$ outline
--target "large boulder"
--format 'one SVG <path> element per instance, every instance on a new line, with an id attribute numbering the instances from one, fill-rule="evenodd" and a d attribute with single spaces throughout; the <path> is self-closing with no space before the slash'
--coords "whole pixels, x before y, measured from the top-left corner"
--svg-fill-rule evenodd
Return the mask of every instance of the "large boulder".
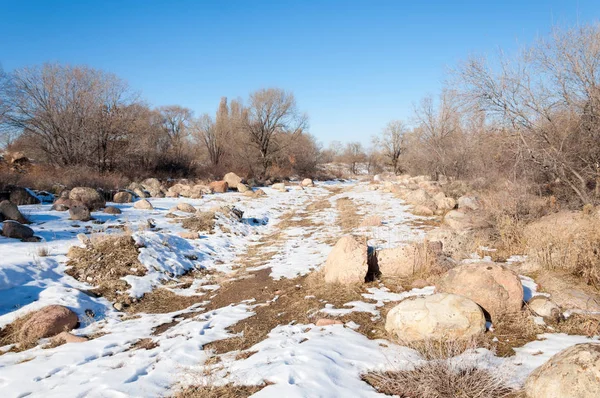
<path id="1" fill-rule="evenodd" d="M 410 298 L 401 302 L 387 314 L 385 328 L 387 332 L 396 336 L 405 342 L 409 342 L 425 340 L 445 340 L 468 339 L 485 332 L 485 317 L 480 307 L 469 298 L 454 294 L 440 293 L 432 295 Z"/>
<path id="2" fill-rule="evenodd" d="M 159 180 L 155 178 L 148 178 L 144 180 L 141 184 L 144 190 L 148 192 L 152 197 L 164 197 L 163 187 L 162 186 Z"/>
<path id="3" fill-rule="evenodd" d="M 86 187 L 76 187 L 71 190 L 69 194 L 69 199 L 80 202 L 85 206 L 92 211 L 97 210 L 103 208 L 106 204 L 105 200 L 101 194 L 96 190 L 92 188 Z"/>
<path id="4" fill-rule="evenodd" d="M 59 197 L 59 198 L 55 200 L 51 209 L 57 211 L 65 211 L 69 210 L 70 207 L 78 205 L 83 205 L 82 203 L 75 201 L 72 200 L 67 197 Z"/>
<path id="5" fill-rule="evenodd" d="M 407 203 L 414 205 L 418 205 L 426 207 L 434 211 L 436 208 L 435 202 L 432 197 L 429 193 L 422 189 L 417 189 L 407 194 L 404 198 Z"/>
<path id="6" fill-rule="evenodd" d="M 78 323 L 78 318 L 75 312 L 66 307 L 59 305 L 49 305 L 33 313 L 27 321 L 21 327 L 19 334 L 22 341 L 35 341 L 41 338 L 45 338 L 55 336 L 62 332 L 69 331 L 75 328 Z"/>
<path id="7" fill-rule="evenodd" d="M 538 295 L 531 298 L 527 303 L 528 308 L 532 311 L 539 316 L 546 318 L 554 319 L 558 319 L 560 315 L 560 309 L 556 303 L 555 303 L 547 297 L 542 295 Z"/>
<path id="8" fill-rule="evenodd" d="M 426 206 L 420 205 L 413 205 L 413 207 L 412 211 L 415 215 L 429 217 L 434 215 L 434 211 L 430 208 Z"/>
<path id="9" fill-rule="evenodd" d="M 116 215 L 121 214 L 122 212 L 120 209 L 114 206 L 108 206 L 104 208 L 103 212 L 107 214 Z"/>
<path id="10" fill-rule="evenodd" d="M 33 195 L 32 195 L 30 191 L 22 187 L 18 187 L 14 186 L 9 188 L 10 193 L 9 198 L 10 202 L 11 202 L 18 206 L 23 205 L 39 204 L 40 200 Z"/>
<path id="11" fill-rule="evenodd" d="M 325 282 L 330 283 L 340 283 L 345 284 L 364 283 L 369 272 L 375 270 L 369 270 L 368 259 L 368 247 L 365 239 L 350 235 L 346 235 L 339 239 L 329 255 L 323 268 Z"/>
<path id="12" fill-rule="evenodd" d="M 524 388 L 526 398 L 595 398 L 600 397 L 600 343 L 586 343 L 575 345 L 560 352 L 552 357 L 543 365 L 535 370 L 528 376 Z"/>
<path id="13" fill-rule="evenodd" d="M 536 276 L 536 282 L 543 291 L 549 293 L 556 304 L 566 310 L 573 310 L 585 312 L 600 312 L 600 295 L 595 288 L 587 285 L 577 278 L 568 273 L 546 270 Z"/>
<path id="14" fill-rule="evenodd" d="M 139 209 L 147 210 L 151 210 L 155 208 L 153 206 L 148 200 L 144 199 L 143 199 L 136 201 L 134 204 L 134 208 Z"/>
<path id="15" fill-rule="evenodd" d="M 189 203 L 181 202 L 182 203 L 178 203 L 176 207 L 178 211 L 190 213 L 194 213 L 196 212 L 196 208 L 190 204 Z"/>
<path id="16" fill-rule="evenodd" d="M 32 229 L 25 225 L 13 220 L 8 220 L 3 222 L 2 227 L 2 235 L 9 238 L 20 239 L 28 239 L 33 237 L 34 233 Z"/>
<path id="17" fill-rule="evenodd" d="M 71 220 L 82 221 L 87 221 L 91 220 L 91 216 L 90 211 L 86 206 L 80 205 L 78 206 L 73 206 L 69 208 L 69 212 L 70 218 Z"/>
<path id="18" fill-rule="evenodd" d="M 251 188 L 247 185 L 242 183 L 238 183 L 237 186 L 237 188 L 238 192 L 243 193 L 250 191 L 251 191 Z"/>
<path id="19" fill-rule="evenodd" d="M 286 189 L 285 183 L 274 183 L 276 184 L 272 184 L 271 188 L 278 191 L 283 192 L 287 192 L 287 187 Z"/>
<path id="20" fill-rule="evenodd" d="M 473 213 L 467 213 L 460 210 L 452 210 L 445 214 L 443 223 L 447 225 L 452 229 L 458 231 L 466 231 L 488 227 L 488 223 L 483 219 L 479 217 Z"/>
<path id="21" fill-rule="evenodd" d="M 437 208 L 441 210 L 451 210 L 455 208 L 457 204 L 455 199 L 454 199 L 450 197 L 446 197 L 444 193 L 440 192 L 433 197 Z"/>
<path id="22" fill-rule="evenodd" d="M 0 215 L 2 215 L 3 219 L 16 221 L 22 224 L 28 223 L 28 221 L 18 209 L 17 205 L 7 200 L 0 202 Z"/>
<path id="23" fill-rule="evenodd" d="M 377 251 L 377 260 L 380 273 L 386 277 L 393 276 L 404 277 L 416 274 L 423 270 L 424 264 L 420 255 L 421 248 L 416 245 L 406 245 L 393 248 L 384 249 Z"/>
<path id="24" fill-rule="evenodd" d="M 490 314 L 492 321 L 505 314 L 517 312 L 521 310 L 523 302 L 523 287 L 518 275 L 506 267 L 495 263 L 485 262 L 480 262 L 462 265 L 449 270 L 440 279 L 436 287 L 436 291 L 457 294 L 467 297 L 474 301 Z"/>
<path id="25" fill-rule="evenodd" d="M 309 178 L 305 178 L 301 183 L 302 186 L 305 187 L 310 187 L 314 186 L 313 180 Z"/>
<path id="26" fill-rule="evenodd" d="M 229 186 L 227 182 L 225 181 L 214 181 L 209 184 L 210 189 L 214 192 L 217 193 L 223 193 L 227 192 Z"/>
<path id="27" fill-rule="evenodd" d="M 134 197 L 130 192 L 122 191 L 114 194 L 113 198 L 113 202 L 118 203 L 129 203 L 133 202 Z"/>
<path id="28" fill-rule="evenodd" d="M 233 172 L 229 172 L 223 177 L 223 181 L 225 181 L 228 185 L 228 187 L 233 189 L 238 187 L 238 184 L 241 184 L 243 181 L 243 179 L 234 173 Z"/>
<path id="29" fill-rule="evenodd" d="M 458 198 L 458 208 L 462 210 L 471 211 L 475 211 L 480 209 L 481 208 L 481 204 L 477 198 L 473 196 L 469 196 L 465 195 Z"/>

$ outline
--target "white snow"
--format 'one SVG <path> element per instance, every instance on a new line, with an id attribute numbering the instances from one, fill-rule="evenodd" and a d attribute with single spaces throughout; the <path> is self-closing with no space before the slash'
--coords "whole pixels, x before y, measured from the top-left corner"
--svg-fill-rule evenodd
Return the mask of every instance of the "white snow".
<path id="1" fill-rule="evenodd" d="M 278 295 L 265 303 L 250 299 L 211 311 L 204 310 L 212 298 L 220 290 L 219 278 L 209 274 L 196 279 L 189 285 L 178 284 L 178 277 L 191 270 L 203 269 L 231 279 L 241 256 L 249 246 L 276 232 L 281 234 L 271 248 L 273 255 L 261 268 L 270 268 L 272 279 L 291 278 L 320 269 L 331 249 L 330 241 L 343 233 L 337 225 L 337 201 L 346 197 L 356 202 L 360 216 L 378 215 L 383 221 L 382 226 L 357 228 L 354 232 L 368 237 L 369 244 L 377 248 L 391 247 L 421 239 L 424 233 L 410 222 L 420 218 L 410 214 L 406 205 L 392 194 L 373 189 L 369 184 L 353 181 L 341 184 L 332 182 L 317 183 L 317 187 L 283 193 L 265 187 L 266 197 L 250 199 L 238 193 L 208 195 L 201 199 L 150 198 L 155 210 L 137 210 L 130 204 L 116 204 L 124 213 L 115 216 L 94 211 L 95 222 L 76 222 L 68 220 L 68 213 L 51 211 L 48 204 L 21 206 L 21 210 L 32 219 L 35 234 L 44 240 L 39 243 L 25 243 L 0 236 L 0 329 L 21 315 L 50 304 L 66 305 L 77 313 L 83 325 L 72 333 L 85 336 L 105 333 L 87 342 L 44 349 L 40 346 L 21 352 L 7 352 L 11 347 L 0 347 L 0 389 L 2 397 L 42 396 L 47 397 L 149 397 L 170 395 L 178 385 L 205 383 L 269 384 L 255 397 L 370 397 L 381 396 L 359 378 L 361 374 L 370 370 L 407 369 L 424 361 L 414 350 L 382 340 L 370 340 L 356 331 L 360 326 L 354 322 L 324 327 L 310 325 L 280 325 L 272 330 L 267 338 L 248 350 L 257 353 L 236 361 L 238 351 L 222 356 L 222 364 L 209 378 L 204 377 L 205 361 L 213 354 L 205 349 L 206 344 L 233 336 L 227 328 L 253 315 L 253 309 L 277 301 Z M 93 297 L 83 292 L 93 287 L 65 274 L 68 248 L 80 244 L 76 234 L 119 233 L 124 224 L 140 247 L 139 259 L 147 271 L 146 275 L 124 277 L 130 286 L 129 294 L 137 298 L 168 281 L 168 290 L 180 295 L 198 296 L 198 303 L 184 310 L 163 314 L 139 314 L 133 318 L 116 311 L 106 299 Z M 528 374 L 558 351 L 577 343 L 598 340 L 559 334 L 543 334 L 537 340 L 517 349 L 514 357 L 500 358 L 485 349 L 468 352 L 453 360 L 457 366 L 467 363 L 494 370 L 519 386 Z M 224 205 L 235 206 L 244 212 L 242 223 L 218 214 L 215 232 L 194 240 L 179 238 L 182 226 L 166 216 L 168 210 L 183 201 L 205 211 Z M 397 302 L 411 296 L 433 294 L 433 286 L 396 293 L 383 285 L 365 289 L 364 300 L 346 303 L 340 309 L 324 302 L 321 312 L 333 316 L 342 316 L 355 311 L 365 312 L 380 320 L 380 309 L 386 303 Z M 277 224 L 291 211 L 293 222 L 311 221 L 305 225 L 278 231 Z M 526 297 L 537 295 L 537 286 L 531 278 L 521 276 Z M 307 205 L 317 200 L 328 200 L 331 207 L 309 210 Z M 148 349 L 132 347 L 142 339 L 150 339 L 156 346 Z M 171 324 L 163 333 L 153 333 L 162 324 Z M 344 192 L 332 194 L 330 186 L 344 187 Z M 95 315 L 93 320 L 84 314 L 91 309 Z M 156 227 L 148 229 L 148 219 Z"/>

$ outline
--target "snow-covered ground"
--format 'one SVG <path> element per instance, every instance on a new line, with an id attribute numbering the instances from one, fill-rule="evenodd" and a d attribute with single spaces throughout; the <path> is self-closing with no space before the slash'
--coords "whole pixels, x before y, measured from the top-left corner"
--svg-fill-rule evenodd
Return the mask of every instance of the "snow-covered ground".
<path id="1" fill-rule="evenodd" d="M 0 236 L 0 328 L 29 312 L 51 304 L 62 304 L 74 310 L 84 322 L 74 333 L 80 335 L 104 334 L 88 341 L 44 349 L 41 345 L 29 350 L 0 354 L 0 397 L 154 397 L 172 394 L 175 388 L 189 384 L 213 383 L 268 384 L 255 397 L 367 397 L 382 396 L 359 378 L 364 371 L 409 368 L 422 361 L 414 350 L 382 340 L 370 340 L 355 330 L 357 325 L 352 322 L 324 327 L 297 324 L 281 325 L 273 329 L 267 338 L 248 350 L 256 354 L 240 359 L 233 353 L 224 357 L 222 365 L 207 377 L 204 364 L 210 354 L 204 348 L 206 344 L 233 336 L 227 328 L 253 315 L 258 302 L 250 301 L 236 303 L 206 312 L 212 292 L 219 287 L 212 278 L 198 279 L 187 289 L 171 289 L 178 294 L 200 296 L 200 302 L 184 310 L 165 314 L 140 314 L 136 317 L 126 317 L 103 298 L 92 297 L 83 292 L 92 287 L 65 274 L 68 248 L 80 244 L 77 234 L 119 233 L 117 226 L 125 224 L 142 247 L 139 258 L 148 271 L 144 277 L 125 277 L 131 288 L 128 294 L 138 297 L 170 279 L 174 279 L 191 269 L 207 269 L 225 275 L 232 274 L 248 247 L 276 232 L 282 234 L 270 249 L 274 253 L 261 268 L 270 268 L 272 279 L 291 278 L 308 273 L 322 266 L 331 249 L 328 238 L 340 236 L 341 230 L 336 224 L 336 200 L 349 197 L 358 207 L 359 215 L 379 215 L 384 222 L 380 227 L 361 227 L 355 232 L 365 234 L 373 247 L 390 247 L 422 238 L 424 233 L 410 224 L 415 218 L 401 200 L 364 183 L 351 182 L 342 184 L 325 183 L 303 190 L 294 188 L 284 193 L 265 188 L 267 197 L 252 199 L 238 193 L 208 195 L 201 199 L 149 199 L 155 210 L 137 210 L 130 204 L 117 204 L 124 213 L 115 216 L 94 211 L 93 216 L 102 223 L 69 221 L 68 213 L 51 211 L 49 205 L 21 206 L 21 210 L 33 221 L 32 228 L 44 240 L 39 243 L 24 243 Z M 485 349 L 470 353 L 480 366 L 503 370 L 516 385 L 558 350 L 589 339 L 579 336 L 545 334 L 543 338 L 525 345 L 512 358 L 498 358 Z M 244 211 L 243 222 L 221 219 L 215 233 L 190 241 L 177 235 L 185 229 L 164 215 L 179 202 L 186 202 L 202 210 L 224 205 L 232 205 Z M 354 301 L 338 309 L 324 303 L 322 311 L 332 316 L 346 314 L 351 311 L 366 311 L 376 318 L 383 303 L 399 301 L 412 295 L 433 293 L 432 287 L 395 294 L 383 285 L 365 290 L 364 301 Z M 309 217 L 311 226 L 277 230 L 277 223 L 289 212 L 295 212 L 293 222 Z M 523 283 L 529 295 L 537 294 L 534 280 L 523 277 Z M 327 200 L 332 206 L 308 211 L 309 203 Z M 143 339 L 152 339 L 154 347 L 138 349 L 133 345 Z M 162 334 L 153 334 L 155 327 L 178 320 Z M 85 310 L 93 310 L 94 319 L 86 318 Z M 332 193 L 331 186 L 344 188 L 341 193 Z M 149 218 L 155 227 L 147 230 Z M 40 248 L 50 254 L 42 257 Z M 0 347 L 1 352 L 12 347 Z"/>

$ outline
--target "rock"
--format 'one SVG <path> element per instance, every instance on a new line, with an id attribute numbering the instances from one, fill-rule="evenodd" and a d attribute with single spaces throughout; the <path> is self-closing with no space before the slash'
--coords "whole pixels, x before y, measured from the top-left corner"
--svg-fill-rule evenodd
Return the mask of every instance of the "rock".
<path id="1" fill-rule="evenodd" d="M 305 187 L 310 187 L 314 186 L 313 180 L 309 178 L 305 178 L 301 183 L 302 186 Z"/>
<path id="2" fill-rule="evenodd" d="M 251 191 L 250 187 L 242 183 L 238 183 L 237 186 L 237 188 L 238 192 L 243 193 L 250 191 Z"/>
<path id="3" fill-rule="evenodd" d="M 34 233 L 32 229 L 27 226 L 20 223 L 16 221 L 11 220 L 3 221 L 2 228 L 2 235 L 8 238 L 20 239 L 24 240 L 25 239 L 32 238 Z"/>
<path id="4" fill-rule="evenodd" d="M 82 221 L 89 221 L 91 218 L 90 210 L 87 207 L 80 205 L 76 206 L 73 206 L 69 208 L 69 212 L 70 218 L 71 220 Z"/>
<path id="5" fill-rule="evenodd" d="M 142 199 L 140 200 L 135 202 L 133 207 L 137 209 L 150 210 L 154 209 L 153 205 L 147 200 L 146 199 Z"/>
<path id="6" fill-rule="evenodd" d="M 407 245 L 394 248 L 383 249 L 378 251 L 377 254 L 379 270 L 384 276 L 409 276 L 419 272 L 420 271 L 420 267 L 418 259 L 418 250 L 416 246 L 412 245 Z"/>
<path id="7" fill-rule="evenodd" d="M 30 191 L 24 188 L 14 186 L 9 188 L 10 193 L 9 197 L 9 201 L 17 206 L 24 205 L 39 204 L 40 200 L 30 193 Z"/>
<path id="8" fill-rule="evenodd" d="M 55 344 L 76 343 L 79 343 L 88 341 L 87 337 L 77 336 L 65 331 L 60 333 L 52 338 L 52 342 Z"/>
<path id="9" fill-rule="evenodd" d="M 254 192 L 254 196 L 257 197 L 262 197 L 267 196 L 266 192 L 260 188 L 255 191 Z"/>
<path id="10" fill-rule="evenodd" d="M 148 178 L 141 182 L 141 185 L 145 191 L 146 191 L 153 197 L 164 197 L 163 187 L 162 187 L 160 182 L 158 179 L 154 178 Z"/>
<path id="11" fill-rule="evenodd" d="M 124 307 L 122 303 L 118 302 L 115 302 L 113 305 L 114 309 L 118 311 L 122 311 Z"/>
<path id="12" fill-rule="evenodd" d="M 481 205 L 479 201 L 476 197 L 472 196 L 465 196 L 467 195 L 459 197 L 458 202 L 458 208 L 462 210 L 468 210 L 475 211 L 480 209 Z"/>
<path id="13" fill-rule="evenodd" d="M 104 208 L 104 213 L 114 215 L 121 214 L 122 212 L 119 208 L 112 206 L 108 206 Z"/>
<path id="14" fill-rule="evenodd" d="M 412 211 L 415 215 L 424 216 L 433 216 L 435 212 L 431 209 L 425 206 L 421 205 L 414 205 Z"/>
<path id="15" fill-rule="evenodd" d="M 441 192 L 434 196 L 434 200 L 437 208 L 441 210 L 451 210 L 455 208 L 457 204 L 455 199 L 448 197 L 445 196 L 443 192 Z"/>
<path id="16" fill-rule="evenodd" d="M 418 205 L 426 207 L 433 211 L 436 209 L 435 202 L 432 197 L 429 193 L 422 189 L 417 189 L 407 194 L 404 199 L 408 203 L 414 205 Z"/>
<path id="17" fill-rule="evenodd" d="M 179 232 L 179 236 L 185 239 L 197 239 L 199 238 L 199 234 L 198 232 L 190 231 L 181 231 L 183 232 Z"/>
<path id="18" fill-rule="evenodd" d="M 420 187 L 419 188 L 423 189 L 429 193 L 430 195 L 434 195 L 438 193 L 441 193 L 441 188 L 439 183 L 435 181 L 421 181 L 416 184 Z"/>
<path id="19" fill-rule="evenodd" d="M 240 184 L 243 182 L 242 178 L 232 172 L 228 172 L 223 178 L 223 181 L 227 183 L 228 187 L 235 188 Z"/>
<path id="20" fill-rule="evenodd" d="M 144 199 L 150 196 L 146 191 L 140 188 L 135 188 L 133 191 L 135 195 L 139 198 Z"/>
<path id="21" fill-rule="evenodd" d="M 12 220 L 22 224 L 27 224 L 28 221 L 19 210 L 16 204 L 12 203 L 7 200 L 0 202 L 0 213 L 5 220 Z"/>
<path id="22" fill-rule="evenodd" d="M 236 208 L 232 206 L 216 206 L 210 209 L 210 211 L 214 213 L 220 213 L 236 221 L 241 222 L 243 218 L 243 211 Z"/>
<path id="23" fill-rule="evenodd" d="M 552 357 L 543 365 L 532 372 L 528 377 L 524 385 L 525 396 L 529 398 L 593 398 L 600 397 L 600 343 L 584 343 L 572 346 L 558 353 Z"/>
<path id="24" fill-rule="evenodd" d="M 82 244 L 86 245 L 86 246 L 90 244 L 91 242 L 90 238 L 85 234 L 83 233 L 78 233 L 76 237 Z"/>
<path id="25" fill-rule="evenodd" d="M 539 295 L 533 297 L 529 300 L 527 304 L 530 310 L 539 316 L 546 318 L 550 318 L 556 320 L 560 317 L 560 309 L 557 304 L 552 301 L 546 296 Z"/>
<path id="26" fill-rule="evenodd" d="M 78 323 L 78 318 L 75 312 L 66 307 L 59 305 L 51 305 L 43 307 L 39 310 L 34 312 L 31 316 L 22 326 L 19 333 L 19 337 L 21 341 L 36 341 L 41 338 L 45 338 L 55 336 L 62 332 L 69 331 L 76 327 Z"/>
<path id="27" fill-rule="evenodd" d="M 343 324 L 343 322 L 339 320 L 335 320 L 331 319 L 321 318 L 322 319 L 318 319 L 315 324 L 317 327 L 321 327 L 333 325 Z"/>
<path id="28" fill-rule="evenodd" d="M 374 227 L 382 225 L 382 221 L 380 217 L 378 216 L 370 216 L 366 218 L 361 222 L 360 226 L 363 227 Z"/>
<path id="29" fill-rule="evenodd" d="M 223 193 L 227 192 L 228 188 L 228 183 L 224 181 L 214 181 L 209 184 L 209 186 L 213 192 L 218 193 Z"/>
<path id="30" fill-rule="evenodd" d="M 278 191 L 283 192 L 287 192 L 287 189 L 284 183 L 274 183 L 276 184 L 272 184 L 271 188 Z"/>
<path id="31" fill-rule="evenodd" d="M 133 202 L 134 197 L 130 192 L 122 191 L 114 194 L 113 198 L 113 202 L 118 203 L 129 203 Z"/>
<path id="32" fill-rule="evenodd" d="M 69 194 L 69 200 L 81 202 L 85 206 L 91 211 L 97 210 L 105 207 L 106 203 L 104 199 L 97 190 L 87 187 L 76 187 L 71 190 Z"/>
<path id="33" fill-rule="evenodd" d="M 176 208 L 180 211 L 190 213 L 194 213 L 196 212 L 196 208 L 193 206 L 191 204 L 182 202 L 183 203 L 178 203 Z"/>
<path id="34" fill-rule="evenodd" d="M 449 270 L 441 277 L 436 287 L 436 292 L 441 292 L 457 294 L 467 297 L 474 301 L 490 314 L 493 321 L 503 315 L 520 311 L 523 303 L 523 288 L 519 276 L 506 267 L 498 264 L 486 262 L 477 263 L 465 264 Z"/>
<path id="35" fill-rule="evenodd" d="M 556 272 L 546 270 L 540 273 L 536 278 L 536 282 L 543 291 L 551 294 L 552 300 L 561 308 L 567 310 L 576 310 L 586 312 L 600 312 L 600 296 L 596 289 L 587 285 L 568 273 Z"/>
<path id="36" fill-rule="evenodd" d="M 488 223 L 483 219 L 472 213 L 466 213 L 460 210 L 450 210 L 444 217 L 443 222 L 451 228 L 457 231 L 465 231 L 484 228 L 488 226 Z"/>
<path id="37" fill-rule="evenodd" d="M 425 340 L 445 340 L 468 339 L 485 332 L 485 317 L 480 307 L 470 299 L 459 295 L 444 293 L 406 299 L 389 311 L 386 318 L 385 328 L 387 332 L 396 336 L 404 342 L 411 342 Z"/>
<path id="38" fill-rule="evenodd" d="M 323 268 L 325 282 L 330 283 L 340 283 L 345 284 L 360 283 L 364 283 L 369 272 L 374 270 L 370 270 L 367 259 L 367 255 L 368 249 L 366 239 L 357 237 L 350 235 L 345 235 L 336 244 L 330 253 Z"/>
<path id="39" fill-rule="evenodd" d="M 63 197 L 60 197 L 54 201 L 52 208 L 52 210 L 59 211 L 67 211 L 71 206 L 78 205 L 84 205 L 80 202 L 77 202 L 67 198 Z"/>
<path id="40" fill-rule="evenodd" d="M 431 285 L 430 283 L 423 279 L 415 279 L 411 284 L 411 288 L 416 289 L 421 289 Z"/>

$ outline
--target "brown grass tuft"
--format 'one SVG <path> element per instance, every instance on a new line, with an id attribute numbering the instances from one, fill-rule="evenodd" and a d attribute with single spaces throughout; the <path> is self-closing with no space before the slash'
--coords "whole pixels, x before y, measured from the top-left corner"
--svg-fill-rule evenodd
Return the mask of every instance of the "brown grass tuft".
<path id="1" fill-rule="evenodd" d="M 256 386 L 241 386 L 232 384 L 228 384 L 223 386 L 193 386 L 184 389 L 175 395 L 174 398 L 247 398 L 263 389 L 266 385 Z"/>
<path id="2" fill-rule="evenodd" d="M 399 344 L 413 349 L 419 352 L 423 362 L 414 363 L 412 369 L 407 370 L 380 372 L 369 372 L 361 378 L 375 388 L 378 392 L 389 395 L 394 395 L 404 398 L 439 398 L 443 397 L 466 398 L 501 398 L 518 397 L 520 392 L 515 390 L 507 385 L 508 378 L 500 372 L 492 372 L 477 368 L 476 364 L 467 356 L 452 362 L 448 361 L 470 350 L 483 346 L 481 338 L 462 341 L 445 341 L 399 342 Z"/>
<path id="3" fill-rule="evenodd" d="M 35 346 L 38 340 L 33 339 L 25 339 L 20 333 L 23 325 L 33 316 L 34 312 L 31 312 L 18 318 L 0 330 L 0 346 L 15 344 L 16 346 L 9 351 L 18 352 L 26 350 Z"/>
<path id="4" fill-rule="evenodd" d="M 186 218 L 182 220 L 182 224 L 183 228 L 187 229 L 194 232 L 202 232 L 213 233 L 215 225 L 215 212 L 196 212 L 193 216 Z"/>
<path id="5" fill-rule="evenodd" d="M 464 398 L 501 398 L 518 397 L 519 392 L 509 387 L 504 380 L 487 370 L 470 367 L 455 368 L 445 360 L 433 360 L 416 367 L 412 370 L 381 372 L 372 372 L 365 375 L 361 378 L 382 394 L 398 396 L 402 398 L 439 398 L 443 397 Z"/>
<path id="6" fill-rule="evenodd" d="M 97 286 L 94 292 L 114 301 L 127 290 L 128 284 L 120 278 L 129 275 L 144 276 L 147 269 L 138 261 L 138 250 L 132 237 L 126 234 L 112 234 L 108 235 L 93 236 L 85 247 L 71 246 L 68 254 L 69 260 L 67 264 L 72 268 L 67 269 L 66 273 L 83 282 L 87 282 Z"/>

